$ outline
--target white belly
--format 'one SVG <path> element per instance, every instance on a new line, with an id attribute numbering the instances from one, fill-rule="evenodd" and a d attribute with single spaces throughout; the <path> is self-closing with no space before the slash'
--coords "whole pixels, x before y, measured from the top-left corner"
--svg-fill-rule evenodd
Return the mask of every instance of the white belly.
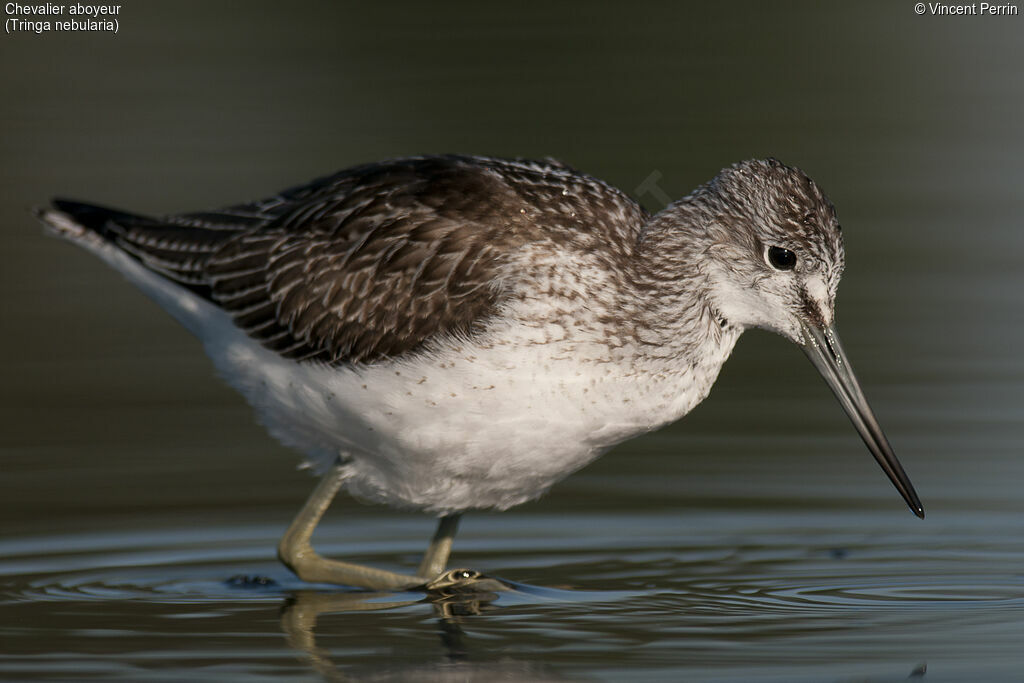
<path id="1" fill-rule="evenodd" d="M 443 357 L 426 355 L 411 360 L 356 369 L 299 364 L 280 358 L 238 334 L 229 344 L 208 343 L 208 350 L 226 379 L 246 396 L 270 431 L 283 442 L 304 451 L 319 470 L 328 467 L 342 453 L 347 463 L 349 492 L 366 500 L 441 514 L 473 508 L 506 508 L 540 496 L 553 484 L 588 463 L 615 444 L 681 417 L 707 394 L 721 363 L 658 377 L 616 363 L 579 345 L 557 344 L 519 345 L 513 340 L 486 348 L 468 345 Z"/>

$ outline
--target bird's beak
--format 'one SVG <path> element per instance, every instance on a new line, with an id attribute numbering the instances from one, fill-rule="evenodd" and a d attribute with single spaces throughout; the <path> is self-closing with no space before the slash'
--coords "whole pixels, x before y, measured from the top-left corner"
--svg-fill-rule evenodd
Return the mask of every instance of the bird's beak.
<path id="1" fill-rule="evenodd" d="M 834 325 L 819 328 L 804 323 L 802 348 L 829 385 L 872 454 L 914 513 L 924 519 L 924 510 L 911 482 L 900 464 L 869 406 L 841 344 Z"/>

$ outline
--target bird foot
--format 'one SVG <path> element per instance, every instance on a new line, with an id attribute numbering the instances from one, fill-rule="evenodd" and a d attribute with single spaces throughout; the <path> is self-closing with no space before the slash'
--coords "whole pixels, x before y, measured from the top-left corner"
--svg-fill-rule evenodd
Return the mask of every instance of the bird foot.
<path id="1" fill-rule="evenodd" d="M 474 570 L 464 569 L 452 569 L 444 572 L 423 586 L 427 592 L 444 594 L 489 593 L 511 590 L 511 586 L 500 580 L 486 576 Z"/>

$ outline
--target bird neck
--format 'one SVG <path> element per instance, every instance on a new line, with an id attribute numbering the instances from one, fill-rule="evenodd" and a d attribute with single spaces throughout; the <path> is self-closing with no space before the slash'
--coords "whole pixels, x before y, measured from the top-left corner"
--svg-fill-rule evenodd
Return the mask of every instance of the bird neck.
<path id="1" fill-rule="evenodd" d="M 653 217 L 639 234 L 634 252 L 633 295 L 640 304 L 639 318 L 643 329 L 642 339 L 652 346 L 675 354 L 692 355 L 696 349 L 725 344 L 730 348 L 744 328 L 725 318 L 714 304 L 713 290 L 714 284 L 708 269 L 707 247 L 711 239 L 705 226 L 711 222 L 699 203 L 685 197 Z"/>
<path id="2" fill-rule="evenodd" d="M 742 331 L 742 327 L 731 324 L 715 308 L 711 294 L 712 282 L 702 266 L 700 242 L 681 238 L 677 231 L 667 229 L 657 221 L 638 240 L 618 288 L 621 302 L 615 307 L 621 317 L 611 329 L 628 331 L 616 353 L 620 362 L 638 382 L 637 391 L 645 397 L 641 419 L 648 429 L 679 419 L 706 397 Z"/>

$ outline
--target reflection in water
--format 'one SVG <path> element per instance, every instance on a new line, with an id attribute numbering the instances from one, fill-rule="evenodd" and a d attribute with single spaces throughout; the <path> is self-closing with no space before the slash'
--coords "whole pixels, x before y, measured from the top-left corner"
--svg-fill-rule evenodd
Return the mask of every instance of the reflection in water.
<path id="1" fill-rule="evenodd" d="M 534 517 L 509 514 L 499 518 L 505 537 L 530 540 L 482 547 L 474 558 L 472 533 L 461 561 L 474 565 L 483 556 L 505 576 L 529 578 L 531 585 L 502 582 L 508 590 L 479 593 L 365 593 L 303 584 L 278 566 L 266 552 L 279 527 L 206 528 L 209 542 L 197 548 L 194 527 L 139 534 L 103 534 L 0 540 L 0 632 L 6 651 L 0 655 L 0 677 L 22 679 L 29 668 L 48 666 L 49 650 L 36 654 L 33 643 L 70 643 L 84 651 L 113 653 L 90 663 L 108 679 L 139 680 L 148 669 L 245 654 L 240 676 L 270 666 L 297 676 L 311 668 L 326 679 L 430 680 L 503 678 L 528 680 L 587 677 L 605 665 L 651 671 L 658 678 L 701 678 L 702 672 L 740 680 L 773 675 L 781 679 L 854 680 L 882 672 L 897 680 L 924 661 L 939 678 L 958 657 L 974 662 L 978 678 L 1009 677 L 1024 608 L 1024 547 L 1006 540 L 1024 537 L 1024 523 L 1012 519 L 991 526 L 988 536 L 977 535 L 977 519 L 906 534 L 886 533 L 888 511 L 870 516 L 701 515 L 699 524 L 689 517 Z M 602 534 L 579 535 L 582 520 L 600 525 Z M 383 536 L 385 527 L 371 520 L 366 524 L 368 536 Z M 537 587 L 568 577 L 572 590 Z M 395 557 L 363 550 L 385 566 Z M 412 559 L 419 535 L 411 528 L 408 543 Z M 119 656 L 129 642 L 131 657 Z"/>
<path id="2" fill-rule="evenodd" d="M 420 603 L 430 604 L 439 618 L 441 640 L 446 654 L 445 674 L 451 674 L 451 664 L 463 659 L 466 651 L 462 642 L 465 635 L 457 621 L 462 617 L 479 615 L 497 608 L 493 604 L 503 592 L 515 590 L 514 586 L 504 581 L 465 570 L 452 570 L 453 579 L 421 596 L 416 593 L 398 594 L 360 591 L 356 592 L 302 590 L 293 592 L 282 609 L 281 623 L 288 645 L 305 654 L 312 668 L 328 680 L 348 680 L 340 672 L 327 651 L 316 646 L 315 630 L 320 615 L 396 609 Z M 473 667 L 467 672 L 463 666 L 459 666 L 459 675 L 482 672 Z M 416 679 L 423 681 L 429 671 L 416 669 Z M 414 672 L 402 670 L 402 676 L 410 675 Z M 496 673 L 493 666 L 488 666 L 489 673 Z M 508 680 L 507 672 L 503 672 L 502 678 Z"/>
<path id="3" fill-rule="evenodd" d="M 443 655 L 440 662 L 408 668 L 397 668 L 374 674 L 369 680 L 491 680 L 500 675 L 501 680 L 517 681 L 560 680 L 541 673 L 536 665 L 504 658 L 498 663 L 482 664 L 469 661 L 469 649 L 466 644 L 467 635 L 462 626 L 463 618 L 479 616 L 498 609 L 497 600 L 514 592 L 527 592 L 544 599 L 555 600 L 570 593 L 514 584 L 492 577 L 476 576 L 472 582 L 456 582 L 446 587 L 430 591 L 425 595 L 415 593 L 343 592 L 336 589 L 329 591 L 302 590 L 293 592 L 282 607 L 281 626 L 289 646 L 304 654 L 312 668 L 327 680 L 351 680 L 339 670 L 330 653 L 316 644 L 316 630 L 319 617 L 328 614 L 391 610 L 418 604 L 430 605 L 436 615 Z"/>
<path id="4" fill-rule="evenodd" d="M 438 635 L 442 646 L 440 659 L 410 666 L 377 667 L 372 676 L 358 675 L 357 680 L 415 680 L 419 681 L 478 680 L 536 681 L 563 680 L 541 672 L 541 667 L 527 662 L 504 659 L 495 663 L 479 663 L 470 661 L 462 619 L 498 609 L 494 602 L 500 597 L 496 592 L 452 591 L 400 600 L 401 594 L 354 592 L 295 591 L 285 602 L 281 615 L 281 626 L 289 646 L 303 654 L 313 670 L 328 681 L 356 680 L 349 674 L 343 673 L 329 651 L 316 645 L 317 622 L 320 615 L 396 609 L 420 603 L 432 605 L 437 618 Z"/>
<path id="5" fill-rule="evenodd" d="M 316 647 L 315 630 L 319 616 L 323 614 L 390 609 L 412 605 L 422 601 L 422 597 L 395 601 L 393 594 L 360 592 L 352 593 L 329 593 L 313 591 L 298 591 L 285 601 L 281 615 L 281 626 L 289 646 L 306 656 L 311 667 L 328 681 L 350 680 L 340 672 L 327 651 Z"/>

